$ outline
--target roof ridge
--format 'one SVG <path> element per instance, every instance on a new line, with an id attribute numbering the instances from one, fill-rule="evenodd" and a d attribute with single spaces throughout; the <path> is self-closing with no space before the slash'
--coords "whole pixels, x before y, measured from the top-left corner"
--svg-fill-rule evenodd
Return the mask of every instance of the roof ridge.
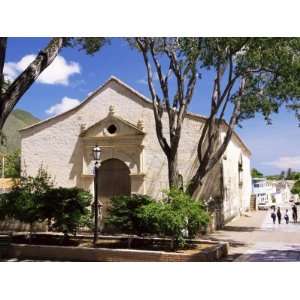
<path id="1" fill-rule="evenodd" d="M 107 85 L 110 83 L 108 82 L 114 81 L 129 90 L 134 94 L 136 95 L 146 103 L 150 105 L 152 105 L 152 101 L 148 98 L 121 80 L 117 77 L 113 75 L 111 75 L 106 81 L 87 96 L 80 104 L 69 110 L 57 115 L 51 117 L 31 125 L 19 130 L 19 132 L 22 132 L 32 128 L 34 128 L 38 126 L 48 122 L 54 119 L 67 114 L 69 113 L 77 110 L 87 103 L 98 93 Z M 208 118 L 207 117 L 196 113 L 188 112 L 185 114 L 189 117 L 193 117 L 199 119 L 205 120 Z M 249 149 L 239 136 L 234 130 L 233 134 L 250 155 L 251 155 L 251 151 Z M 227 122 L 225 120 L 225 124 L 228 126 Z"/>

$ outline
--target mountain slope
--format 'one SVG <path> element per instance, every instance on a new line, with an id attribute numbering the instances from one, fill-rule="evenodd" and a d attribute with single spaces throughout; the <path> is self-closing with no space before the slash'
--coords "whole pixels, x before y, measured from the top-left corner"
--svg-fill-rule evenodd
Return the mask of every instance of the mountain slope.
<path id="1" fill-rule="evenodd" d="M 39 119 L 35 117 L 30 113 L 26 111 L 19 109 L 15 109 L 9 116 L 4 126 L 3 131 L 3 132 L 7 139 L 6 141 L 6 145 L 1 145 L 0 147 L 0 151 L 6 153 L 10 153 L 18 149 L 20 149 L 20 135 L 19 130 L 23 128 L 31 125 L 40 121 Z"/>

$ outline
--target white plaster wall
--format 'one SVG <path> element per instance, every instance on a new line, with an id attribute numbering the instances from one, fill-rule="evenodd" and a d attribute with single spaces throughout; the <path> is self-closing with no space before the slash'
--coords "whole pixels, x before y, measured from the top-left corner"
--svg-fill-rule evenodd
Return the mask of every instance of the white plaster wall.
<path id="1" fill-rule="evenodd" d="M 223 168 L 224 198 L 224 215 L 225 221 L 243 212 L 244 212 L 250 208 L 251 186 L 251 171 L 249 154 L 244 151 L 239 145 L 237 140 L 234 137 L 229 143 L 222 160 Z M 239 184 L 239 170 L 238 166 L 240 159 L 242 156 L 243 170 L 241 174 L 242 180 L 242 185 Z M 223 132 L 223 139 L 225 134 Z"/>
<path id="2" fill-rule="evenodd" d="M 144 139 L 144 143 L 147 147 L 144 152 L 144 168 L 143 172 L 147 174 L 145 181 L 145 191 L 151 195 L 156 196 L 166 187 L 167 177 L 166 159 L 159 145 L 156 137 L 153 114 L 150 104 L 146 103 L 137 96 L 115 82 L 111 81 L 99 94 L 95 95 L 92 100 L 87 102 L 78 109 L 62 115 L 48 121 L 40 125 L 22 132 L 21 150 L 22 160 L 22 168 L 29 175 L 34 175 L 42 164 L 55 179 L 58 185 L 69 187 L 77 185 L 93 190 L 91 178 L 81 178 L 82 170 L 82 146 L 79 137 L 80 131 L 80 125 L 85 124 L 89 127 L 107 116 L 111 105 L 115 106 L 115 114 L 136 125 L 139 119 L 144 120 L 144 131 L 147 133 Z"/>
<path id="3" fill-rule="evenodd" d="M 38 125 L 21 132 L 22 139 L 21 144 L 22 168 L 27 174 L 34 175 L 42 164 L 55 179 L 57 185 L 68 187 L 77 185 L 93 192 L 92 177 L 82 177 L 83 154 L 84 148 L 79 137 L 81 130 L 81 124 L 85 124 L 87 128 L 105 118 L 108 114 L 110 105 L 115 106 L 115 115 L 135 124 L 140 120 L 144 120 L 144 131 L 146 135 L 143 141 L 145 147 L 143 153 L 143 169 L 140 173 L 145 173 L 144 192 L 155 197 L 161 197 L 161 191 L 168 187 L 167 161 L 156 138 L 155 123 L 151 103 L 147 103 L 126 88 L 112 79 L 100 91 L 78 108 Z M 240 199 L 237 182 L 238 159 L 242 149 L 236 142 L 230 142 L 226 152 L 228 159 L 224 161 L 226 186 L 230 187 L 230 200 L 231 204 L 226 206 L 226 215 L 231 215 L 239 211 L 239 202 L 245 208 L 249 206 L 251 189 L 250 162 L 248 155 L 243 155 L 244 171 L 243 200 Z M 191 177 L 197 165 L 197 144 L 203 122 L 198 117 L 188 116 L 185 120 L 182 130 L 182 136 L 179 147 L 179 170 L 182 174 L 186 183 Z M 167 120 L 165 117 L 163 124 L 167 134 Z"/>

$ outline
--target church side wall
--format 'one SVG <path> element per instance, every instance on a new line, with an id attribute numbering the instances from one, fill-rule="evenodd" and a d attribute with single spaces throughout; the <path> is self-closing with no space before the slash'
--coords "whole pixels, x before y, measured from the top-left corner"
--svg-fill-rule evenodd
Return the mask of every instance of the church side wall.
<path id="1" fill-rule="evenodd" d="M 226 150 L 222 160 L 223 170 L 224 198 L 224 216 L 225 222 L 238 215 L 246 211 L 250 208 L 251 184 L 250 159 L 249 154 L 245 153 L 238 144 L 234 137 L 230 142 Z M 240 160 L 242 163 L 242 170 L 243 171 L 239 172 L 239 164 Z"/>
<path id="2" fill-rule="evenodd" d="M 157 198 L 162 197 L 162 191 L 168 187 L 167 160 L 157 140 L 152 105 L 143 101 L 138 97 L 112 80 L 100 93 L 93 96 L 92 100 L 87 102 L 78 109 L 57 117 L 37 126 L 22 132 L 21 150 L 22 158 L 22 170 L 29 175 L 34 175 L 42 164 L 54 178 L 57 185 L 67 187 L 78 186 L 93 192 L 93 177 L 82 177 L 83 144 L 79 137 L 82 123 L 87 128 L 107 117 L 110 105 L 115 106 L 115 115 L 135 124 L 140 120 L 144 120 L 144 130 L 146 134 L 143 141 L 144 148 L 143 153 L 143 164 L 141 172 L 145 174 L 143 192 Z M 238 203 L 242 203 L 246 209 L 248 203 L 248 195 L 251 191 L 251 176 L 249 184 L 250 166 L 249 157 L 245 154 L 243 161 L 245 167 L 243 188 L 242 195 L 246 195 L 242 201 L 237 188 L 238 161 L 241 148 L 237 143 L 230 142 L 228 150 L 226 151 L 228 159 L 223 164 L 225 183 L 230 193 L 227 200 L 232 199 L 225 206 L 225 213 L 227 217 L 234 215 L 239 209 Z M 203 122 L 197 118 L 187 117 L 183 125 L 178 157 L 179 170 L 182 174 L 187 184 L 197 167 L 197 145 Z M 221 167 L 219 163 L 214 170 L 214 177 L 219 179 L 210 182 L 219 191 L 221 187 Z M 168 126 L 166 117 L 163 121 L 166 135 Z"/>

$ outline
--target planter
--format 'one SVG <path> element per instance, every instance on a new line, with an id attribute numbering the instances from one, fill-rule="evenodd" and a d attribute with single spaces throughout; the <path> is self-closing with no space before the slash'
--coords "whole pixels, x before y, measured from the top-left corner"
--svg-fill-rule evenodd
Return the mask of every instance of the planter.
<path id="1" fill-rule="evenodd" d="M 108 261 L 113 262 L 164 262 L 196 262 L 217 261 L 226 256 L 228 252 L 228 243 L 214 243 L 212 242 L 208 248 L 204 250 L 191 250 L 172 252 L 125 249 L 93 248 L 62 246 L 29 245 L 27 244 L 11 244 L 8 249 L 8 257 L 11 257 L 21 259 L 54 260 L 61 261 L 81 261 L 104 262 Z"/>

